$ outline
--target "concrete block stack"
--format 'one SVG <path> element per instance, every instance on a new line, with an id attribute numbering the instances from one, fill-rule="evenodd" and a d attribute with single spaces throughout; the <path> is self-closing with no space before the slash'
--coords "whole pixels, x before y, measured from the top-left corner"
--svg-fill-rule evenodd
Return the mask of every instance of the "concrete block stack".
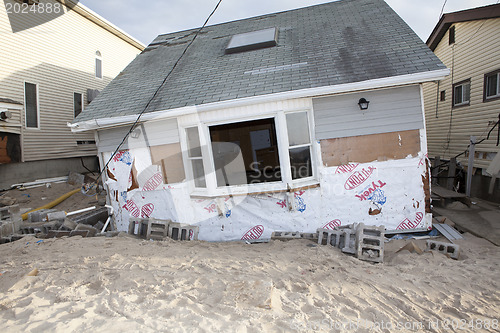
<path id="1" fill-rule="evenodd" d="M 337 227 L 333 229 L 323 229 L 321 228 L 317 230 L 318 236 L 318 244 L 323 245 L 330 245 L 341 249 L 342 252 L 354 255 L 361 260 L 376 262 L 383 262 L 384 252 L 384 238 L 385 228 L 382 226 L 378 227 L 372 226 L 365 226 L 363 223 Z"/>
<path id="2" fill-rule="evenodd" d="M 18 205 L 11 205 L 13 206 L 0 207 L 0 237 L 6 237 L 19 231 L 21 222 L 21 218 L 20 209 Z"/>

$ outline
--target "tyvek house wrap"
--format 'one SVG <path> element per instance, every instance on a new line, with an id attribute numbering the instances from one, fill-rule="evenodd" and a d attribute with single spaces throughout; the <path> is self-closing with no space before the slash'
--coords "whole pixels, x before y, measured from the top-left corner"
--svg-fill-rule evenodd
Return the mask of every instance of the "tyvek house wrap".
<path id="1" fill-rule="evenodd" d="M 150 217 L 199 226 L 199 239 L 207 241 L 223 241 L 269 239 L 273 231 L 296 231 L 313 233 L 319 228 L 327 228 L 361 222 L 367 225 L 383 225 L 388 230 L 429 230 L 432 225 L 432 215 L 426 212 L 424 181 L 426 174 L 425 156 L 421 153 L 416 157 L 409 157 L 405 159 L 330 167 L 324 168 L 320 171 L 319 187 L 289 193 L 285 192 L 265 194 L 211 198 L 191 198 L 185 183 L 163 184 L 163 177 L 158 166 L 152 164 L 148 148 L 136 148 L 122 151 L 115 155 L 109 166 L 107 185 L 115 212 L 116 225 L 119 231 L 128 231 L 129 217 Z M 132 177 L 132 163 L 139 173 L 135 182 L 137 188 L 130 189 L 134 181 Z"/>

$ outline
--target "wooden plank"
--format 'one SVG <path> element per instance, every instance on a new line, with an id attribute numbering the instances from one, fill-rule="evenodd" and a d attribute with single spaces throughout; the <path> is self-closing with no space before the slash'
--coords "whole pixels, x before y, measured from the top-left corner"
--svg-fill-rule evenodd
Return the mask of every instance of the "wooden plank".
<path id="1" fill-rule="evenodd" d="M 344 165 L 351 162 L 362 163 L 371 162 L 375 160 L 382 161 L 397 159 L 403 159 L 410 155 L 417 156 L 420 149 L 420 134 L 418 130 L 412 130 L 408 131 L 404 131 L 379 134 L 375 134 L 323 140 L 320 140 L 322 159 L 325 166 L 335 166 Z"/>
<path id="2" fill-rule="evenodd" d="M 432 178 L 432 183 L 433 185 L 437 185 L 437 182 L 438 178 L 437 178 L 439 171 L 439 167 L 438 167 L 441 163 L 440 156 L 435 156 L 435 157 L 432 163 L 432 170 L 431 174 Z"/>
<path id="3" fill-rule="evenodd" d="M 454 157 L 452 157 L 449 162 L 448 170 L 447 187 L 448 190 L 453 190 L 456 170 L 456 158 Z"/>
<path id="4" fill-rule="evenodd" d="M 436 185 L 432 186 L 432 193 L 442 198 L 448 199 L 457 198 L 462 198 L 466 197 L 466 195 L 462 193 L 455 192 Z"/>

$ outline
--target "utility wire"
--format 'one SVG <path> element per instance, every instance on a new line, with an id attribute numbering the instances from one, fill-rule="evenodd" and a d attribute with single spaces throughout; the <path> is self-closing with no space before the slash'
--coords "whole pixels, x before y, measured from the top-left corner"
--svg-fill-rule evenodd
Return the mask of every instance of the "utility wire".
<path id="1" fill-rule="evenodd" d="M 445 0 L 442 7 L 438 20 L 440 20 L 443 14 L 445 6 L 447 2 L 447 0 Z"/>
<path id="2" fill-rule="evenodd" d="M 156 90 L 143 109 L 139 114 L 129 130 L 108 160 L 104 167 L 103 167 L 95 181 L 84 190 L 87 192 L 95 185 L 96 185 L 104 172 L 113 158 L 127 139 L 132 131 L 133 131 L 139 122 L 141 117 L 146 111 L 150 105 L 157 95 L 160 90 L 164 85 L 178 64 L 186 53 L 189 48 L 193 43 L 199 34 L 209 21 L 218 8 L 222 1 L 223 0 L 219 0 L 217 4 L 213 10 L 207 18 L 204 23 L 196 32 L 193 38 L 190 42 L 184 49 L 182 53 L 176 61 L 160 85 Z"/>

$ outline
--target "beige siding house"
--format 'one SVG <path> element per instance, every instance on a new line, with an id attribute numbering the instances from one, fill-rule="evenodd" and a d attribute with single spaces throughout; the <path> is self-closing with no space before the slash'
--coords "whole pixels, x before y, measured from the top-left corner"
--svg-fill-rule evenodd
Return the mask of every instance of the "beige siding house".
<path id="1" fill-rule="evenodd" d="M 76 115 L 87 107 L 88 103 L 144 49 L 144 45 L 84 6 L 76 2 L 49 0 L 31 6 L 15 0 L 0 0 L 0 25 L 2 48 L 0 55 L 0 108 L 5 119 L 0 120 L 0 184 L 5 188 L 5 182 L 26 181 L 65 174 L 69 166 L 80 163 L 80 157 L 94 157 L 88 163 L 93 163 L 96 154 L 95 137 L 89 133 L 72 133 L 66 124 L 73 121 Z"/>
<path id="2" fill-rule="evenodd" d="M 485 138 L 492 127 L 499 120 L 500 106 L 500 88 L 499 83 L 500 61 L 500 5 L 498 4 L 443 15 L 428 40 L 427 45 L 451 71 L 450 75 L 441 81 L 424 84 L 424 97 L 429 157 L 439 156 L 443 159 L 447 160 L 465 151 L 469 144 L 471 136 L 476 136 L 478 140 Z M 488 167 L 499 149 L 496 145 L 496 128 L 491 137 L 475 147 L 474 167 L 478 175 Z M 465 166 L 468 162 L 468 152 L 456 159 Z"/>

